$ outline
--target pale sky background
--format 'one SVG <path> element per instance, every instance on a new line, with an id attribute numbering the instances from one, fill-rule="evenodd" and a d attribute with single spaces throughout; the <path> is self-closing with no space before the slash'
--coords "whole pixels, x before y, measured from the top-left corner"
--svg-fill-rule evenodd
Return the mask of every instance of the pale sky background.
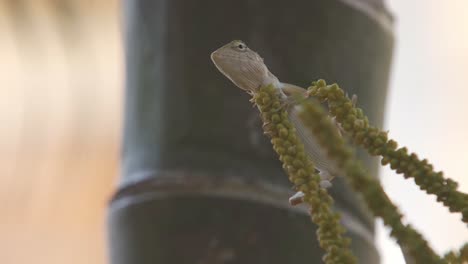
<path id="1" fill-rule="evenodd" d="M 468 193 L 468 16 L 468 0 L 388 0 L 387 5 L 396 17 L 395 29 L 396 37 L 396 45 L 392 75 L 388 97 L 385 128 L 390 130 L 390 136 L 416 153 L 432 162 L 437 170 L 443 170 L 445 175 L 460 183 L 460 190 Z M 449 213 L 447 209 L 435 200 L 435 196 L 428 196 L 416 186 L 412 180 L 406 180 L 386 167 L 381 170 L 382 181 L 387 192 L 405 215 L 405 219 L 423 233 L 435 250 L 440 254 L 459 247 L 468 240 L 468 228 L 460 221 L 461 215 Z M 383 228 L 379 220 L 379 243 L 383 264 L 395 264 L 404 263 L 400 252 L 393 241 L 388 238 L 389 231 Z"/>

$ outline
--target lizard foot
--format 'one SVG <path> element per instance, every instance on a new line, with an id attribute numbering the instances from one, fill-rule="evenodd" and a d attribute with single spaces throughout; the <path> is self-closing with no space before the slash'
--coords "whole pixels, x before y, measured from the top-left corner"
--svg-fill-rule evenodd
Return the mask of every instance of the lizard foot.
<path id="1" fill-rule="evenodd" d="M 264 134 L 270 136 L 270 137 L 274 135 L 270 133 L 272 133 L 271 130 L 271 126 L 273 126 L 272 123 L 268 122 L 266 122 L 262 124 L 262 128 L 264 132 Z"/>
<path id="2" fill-rule="evenodd" d="M 324 189 L 327 189 L 331 187 L 332 187 L 332 183 L 328 180 L 323 180 L 320 182 L 320 186 Z"/>
<path id="3" fill-rule="evenodd" d="M 298 192 L 289 198 L 289 203 L 293 206 L 300 204 L 304 202 L 304 193 L 301 191 Z"/>

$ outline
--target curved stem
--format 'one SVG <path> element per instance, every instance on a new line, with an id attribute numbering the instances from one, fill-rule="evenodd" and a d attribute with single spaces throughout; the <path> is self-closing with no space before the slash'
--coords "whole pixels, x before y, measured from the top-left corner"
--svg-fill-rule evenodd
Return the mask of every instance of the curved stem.
<path id="1" fill-rule="evenodd" d="M 356 260 L 349 249 L 350 242 L 349 238 L 344 237 L 345 229 L 339 222 L 340 216 L 331 209 L 334 200 L 329 196 L 326 190 L 320 187 L 320 176 L 315 173 L 314 165 L 305 153 L 304 147 L 296 135 L 295 129 L 289 121 L 287 113 L 284 109 L 277 93 L 278 90 L 272 86 L 259 88 L 259 92 L 253 94 L 253 100 L 260 110 L 264 126 L 263 126 L 265 133 L 271 137 L 271 142 L 283 165 L 284 169 L 288 175 L 290 180 L 295 186 L 297 190 L 304 192 L 304 202 L 310 205 L 310 212 L 312 221 L 318 226 L 317 235 L 320 245 L 326 252 L 323 261 L 328 264 L 349 263 L 356 263 Z"/>
<path id="2" fill-rule="evenodd" d="M 429 194 L 433 194 L 437 196 L 437 201 L 442 202 L 452 212 L 458 212 L 462 213 L 462 221 L 468 224 L 468 195 L 457 190 L 458 183 L 443 176 L 443 172 L 438 172 L 434 171 L 433 167 L 426 159 L 420 160 L 415 153 L 409 154 L 406 147 L 397 148 L 397 142 L 387 137 L 387 132 L 384 132 L 373 126 L 369 125 L 368 119 L 363 113 L 362 109 L 355 107 L 350 99 L 346 97 L 344 92 L 335 84 L 327 86 L 323 80 L 320 80 L 308 88 L 308 93 L 322 101 L 327 101 L 331 113 L 341 125 L 344 131 L 353 138 L 356 143 L 366 149 L 370 154 L 375 156 L 380 155 L 382 165 L 390 164 L 391 169 L 407 178 L 414 178 L 415 183 Z"/>
<path id="3" fill-rule="evenodd" d="M 367 205 L 374 215 L 382 218 L 385 225 L 391 227 L 391 236 L 393 236 L 405 251 L 409 253 L 416 263 L 441 263 L 441 259 L 429 246 L 426 240 L 414 229 L 409 225 L 402 224 L 402 216 L 398 209 L 391 201 L 377 180 L 369 175 L 361 164 L 355 157 L 352 151 L 345 143 L 343 138 L 337 133 L 335 125 L 319 104 L 312 102 L 309 100 L 301 104 L 303 109 L 299 115 L 304 124 L 314 135 L 322 146 L 327 149 L 328 155 L 331 159 L 335 160 L 337 165 L 344 173 L 354 189 L 361 194 Z"/>

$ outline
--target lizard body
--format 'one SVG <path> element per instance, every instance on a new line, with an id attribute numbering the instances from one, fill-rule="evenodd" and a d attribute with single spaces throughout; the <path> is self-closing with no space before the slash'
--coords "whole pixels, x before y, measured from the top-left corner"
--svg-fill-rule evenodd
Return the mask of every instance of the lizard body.
<path id="1" fill-rule="evenodd" d="M 241 89 L 251 94 L 255 93 L 259 88 L 268 85 L 272 85 L 279 90 L 282 101 L 288 105 L 288 116 L 291 123 L 295 126 L 298 136 L 304 145 L 306 152 L 316 167 L 320 171 L 321 181 L 321 187 L 331 187 L 330 180 L 334 178 L 337 174 L 335 164 L 327 157 L 327 153 L 320 145 L 313 134 L 308 131 L 302 123 L 298 115 L 301 109 L 300 104 L 294 104 L 294 98 L 298 97 L 307 98 L 308 96 L 306 90 L 300 87 L 290 84 L 280 82 L 278 78 L 269 71 L 262 58 L 255 52 L 249 49 L 243 41 L 235 40 L 218 49 L 211 54 L 211 59 L 220 72 L 223 74 Z"/>

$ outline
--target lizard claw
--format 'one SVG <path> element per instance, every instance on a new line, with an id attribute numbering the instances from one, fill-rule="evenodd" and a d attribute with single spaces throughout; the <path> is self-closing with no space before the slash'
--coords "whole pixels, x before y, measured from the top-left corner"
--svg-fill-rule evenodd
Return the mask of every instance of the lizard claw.
<path id="1" fill-rule="evenodd" d="M 333 123 L 337 128 L 337 130 L 340 136 L 344 136 L 342 135 L 345 134 L 345 131 L 341 125 L 336 119 L 336 116 L 332 116 L 334 117 L 331 117 L 331 120 Z"/>
<path id="2" fill-rule="evenodd" d="M 256 105 L 255 98 L 252 96 L 249 100 L 250 103 L 252 103 L 252 106 L 253 108 L 257 106 Z"/>
<path id="3" fill-rule="evenodd" d="M 262 125 L 262 127 L 265 131 L 267 129 L 265 128 L 269 128 L 267 127 L 271 125 L 271 122 L 264 122 Z"/>

